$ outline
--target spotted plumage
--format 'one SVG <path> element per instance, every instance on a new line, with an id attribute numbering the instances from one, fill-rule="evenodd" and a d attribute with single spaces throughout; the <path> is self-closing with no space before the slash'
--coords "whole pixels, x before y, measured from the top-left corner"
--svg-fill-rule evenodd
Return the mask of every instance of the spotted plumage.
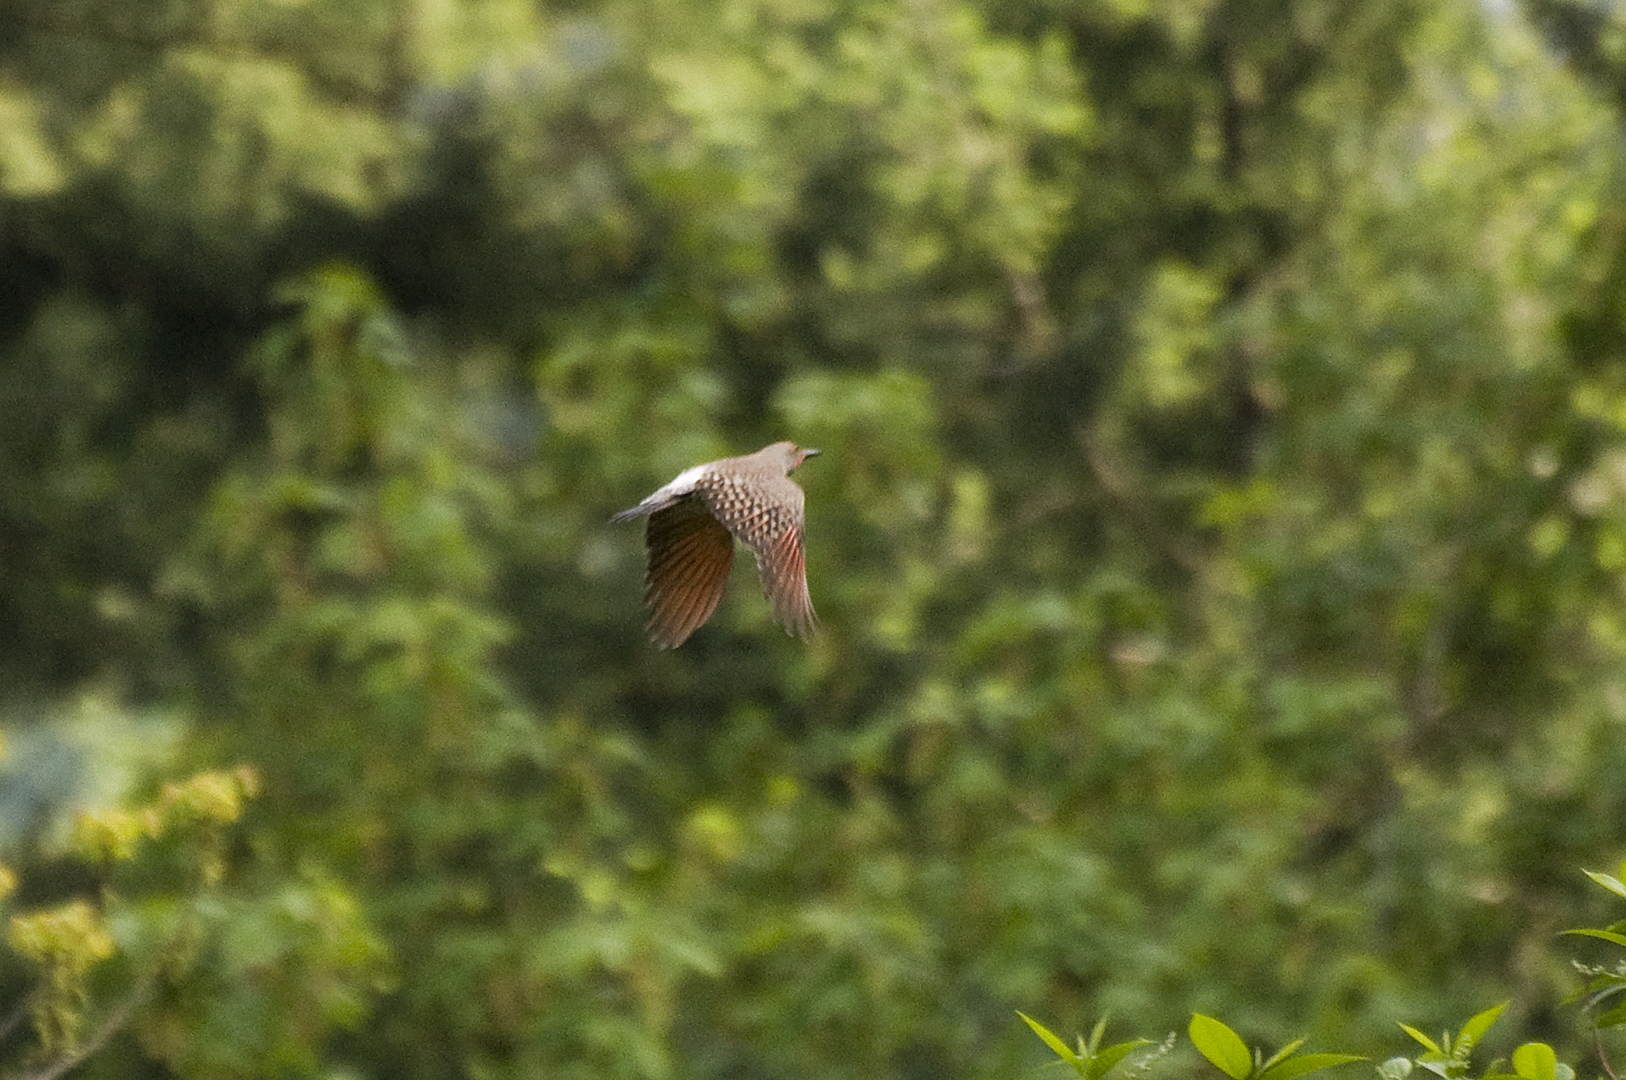
<path id="1" fill-rule="evenodd" d="M 807 587 L 803 546 L 804 494 L 787 475 L 817 451 L 780 441 L 752 455 L 723 459 L 688 469 L 634 507 L 614 515 L 613 522 L 647 515 L 646 542 L 648 553 L 645 598 L 649 611 L 648 628 L 653 641 L 674 649 L 709 619 L 718 605 L 732 565 L 735 537 L 751 549 L 776 620 L 790 633 L 805 639 L 817 624 Z"/>

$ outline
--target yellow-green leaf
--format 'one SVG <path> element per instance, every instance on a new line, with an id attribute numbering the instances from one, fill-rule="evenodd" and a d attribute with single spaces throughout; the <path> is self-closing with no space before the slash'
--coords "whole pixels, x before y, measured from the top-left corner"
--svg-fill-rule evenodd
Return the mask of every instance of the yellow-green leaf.
<path id="1" fill-rule="evenodd" d="M 1557 1069 L 1556 1055 L 1550 1046 L 1544 1043 L 1532 1042 L 1521 1045 L 1512 1053 L 1512 1064 L 1517 1075 L 1525 1080 L 1555 1080 Z"/>
<path id="2" fill-rule="evenodd" d="M 1217 1019 L 1200 1014 L 1193 1014 L 1188 1031 L 1194 1045 L 1211 1063 L 1235 1080 L 1245 1080 L 1252 1072 L 1252 1058 L 1244 1042 L 1233 1030 Z"/>

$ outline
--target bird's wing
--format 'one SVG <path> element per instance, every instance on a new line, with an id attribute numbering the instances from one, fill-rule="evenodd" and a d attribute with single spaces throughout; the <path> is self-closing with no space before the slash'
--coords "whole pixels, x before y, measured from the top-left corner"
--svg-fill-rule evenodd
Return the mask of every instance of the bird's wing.
<path id="1" fill-rule="evenodd" d="M 758 478 L 749 494 L 734 490 L 725 481 L 698 485 L 695 491 L 728 530 L 751 548 L 755 557 L 765 594 L 774 609 L 775 618 L 793 635 L 806 639 L 817 624 L 807 585 L 803 544 L 804 498 L 801 488 L 787 478 L 775 478 L 765 481 Z"/>
<path id="2" fill-rule="evenodd" d="M 648 630 L 655 641 L 668 648 L 676 648 L 714 613 L 726 585 L 733 560 L 733 537 L 700 499 L 683 499 L 650 515 L 646 531 L 648 558 L 645 597 L 649 610 Z"/>

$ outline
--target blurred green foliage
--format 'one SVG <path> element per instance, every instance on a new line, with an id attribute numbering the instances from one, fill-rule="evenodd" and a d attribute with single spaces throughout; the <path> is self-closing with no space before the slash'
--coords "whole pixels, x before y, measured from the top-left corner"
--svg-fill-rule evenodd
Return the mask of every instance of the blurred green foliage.
<path id="1" fill-rule="evenodd" d="M 1598 905 L 1573 872 L 1626 844 L 1626 439 L 1626 215 L 1622 215 L 1620 23 L 1580 0 L 1282 0 L 482 2 L 0 0 L 0 814 L 15 920 L 0 983 L 54 1049 L 109 1031 L 80 1076 L 995 1077 L 1040 1063 L 1016 1007 L 1072 1030 L 1109 1011 L 1152 1034 L 1219 1013 L 1244 1047 L 1316 1040 L 1378 1055 L 1402 1018 L 1431 1030 L 1509 996 L 1508 1020 L 1575 1061 L 1583 1048 L 1550 1009 L 1573 978 L 1551 940 Z M 712 623 L 673 654 L 642 643 L 639 536 L 605 519 L 688 465 L 786 437 L 826 451 L 806 468 L 809 578 L 824 632 L 805 648 L 778 633 L 752 587 L 736 587 Z M 223 816 L 207 790 L 242 762 L 258 792 Z M 64 823 L 80 803 L 105 816 L 98 844 L 75 849 Z M 92 926 L 62 955 L 49 918 Z M 0 1053 L 38 1046 L 0 1014 Z M 162 787 L 206 776 L 190 803 Z"/>

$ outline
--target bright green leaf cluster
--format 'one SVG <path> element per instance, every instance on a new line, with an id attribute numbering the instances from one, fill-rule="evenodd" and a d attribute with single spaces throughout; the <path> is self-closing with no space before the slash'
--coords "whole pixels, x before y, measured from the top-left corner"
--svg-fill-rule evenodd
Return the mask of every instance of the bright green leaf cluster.
<path id="1" fill-rule="evenodd" d="M 1481 1037 L 1506 1009 L 1509 1003 L 1505 1002 L 1472 1016 L 1454 1039 L 1448 1031 L 1442 1035 L 1439 1041 L 1435 1041 L 1415 1028 L 1402 1023 L 1402 1029 L 1425 1048 L 1426 1053 L 1417 1059 L 1417 1063 L 1447 1080 L 1456 1080 L 1467 1075 L 1470 1068 L 1470 1055 Z"/>
<path id="2" fill-rule="evenodd" d="M 1498 1060 L 1476 1073 L 1472 1061 L 1473 1051 L 1511 1003 L 1504 1002 L 1469 1017 L 1454 1037 L 1448 1030 L 1437 1040 L 1408 1024 L 1398 1024 L 1424 1051 L 1417 1058 L 1393 1057 L 1375 1066 L 1380 1080 L 1407 1080 L 1418 1067 L 1444 1080 L 1575 1080 L 1575 1068 L 1559 1060 L 1551 1044 L 1527 1041 L 1516 1048 L 1510 1057 L 1511 1073 Z M 1266 1060 L 1258 1049 L 1252 1050 L 1229 1025 L 1205 1014 L 1193 1014 L 1187 1029 L 1192 1045 L 1229 1080 L 1286 1080 L 1338 1065 L 1367 1060 L 1359 1055 L 1335 1053 L 1298 1054 L 1304 1040 L 1293 1040 Z M 1097 1025 L 1088 1043 L 1081 1039 L 1076 1050 L 1028 1015 L 1017 1015 L 1062 1059 L 1088 1080 L 1098 1080 L 1116 1067 L 1129 1052 L 1148 1044 L 1147 1040 L 1133 1040 L 1098 1050 L 1105 1023 Z M 1626 981 L 1619 966 L 1608 971 L 1581 966 L 1589 980 L 1580 995 L 1600 1028 L 1620 1022 L 1612 1016 L 1620 1007 L 1616 1000 Z M 1619 897 L 1626 898 L 1626 886 L 1619 877 L 1586 870 L 1589 879 Z M 1575 929 L 1567 933 L 1597 938 L 1618 945 L 1626 945 L 1626 937 L 1619 930 Z"/>
<path id="3" fill-rule="evenodd" d="M 133 858 L 138 842 L 190 831 L 205 834 L 231 824 L 241 816 L 244 802 L 258 791 L 259 777 L 252 767 L 241 766 L 232 771 L 206 771 L 179 782 L 167 783 L 155 800 L 134 810 L 114 809 L 80 812 L 74 823 L 74 847 L 89 858 L 121 862 Z"/>
<path id="4" fill-rule="evenodd" d="M 1098 1022 L 1087 1041 L 1081 1036 L 1075 1050 L 1036 1020 L 1019 1011 L 1021 1018 L 1061 1059 L 1071 1065 L 1083 1080 L 1100 1080 L 1114 1070 L 1134 1051 L 1150 1045 L 1151 1041 L 1143 1038 L 1124 1041 L 1103 1047 L 1101 1043 L 1105 1029 L 1105 1020 Z"/>
<path id="5" fill-rule="evenodd" d="M 1216 1019 L 1200 1014 L 1194 1014 L 1187 1031 L 1194 1045 L 1202 1055 L 1233 1080 L 1287 1080 L 1310 1072 L 1364 1059 L 1357 1055 L 1330 1053 L 1297 1054 L 1303 1039 L 1291 1041 L 1266 1060 L 1257 1048 L 1251 1054 L 1242 1039 L 1228 1026 Z"/>
<path id="6" fill-rule="evenodd" d="M 1576 995 L 1584 1002 L 1599 1028 L 1616 1027 L 1626 1023 L 1626 959 L 1618 959 L 1613 965 L 1578 965 L 1588 979 Z M 1626 949 L 1626 918 L 1604 927 L 1571 929 L 1566 933 L 1599 939 Z M 1619 897 L 1626 898 L 1626 862 L 1617 876 L 1591 871 L 1584 871 L 1592 881 Z"/>
<path id="7" fill-rule="evenodd" d="M 1212 1065 L 1232 1080 L 1287 1080 L 1335 1066 L 1369 1060 L 1359 1055 L 1340 1053 L 1297 1053 L 1304 1040 L 1292 1041 L 1266 1059 L 1258 1049 L 1251 1051 L 1236 1032 L 1220 1020 L 1201 1014 L 1193 1014 L 1187 1031 L 1193 1045 Z M 1425 1054 L 1415 1060 L 1397 1056 L 1375 1067 L 1382 1080 L 1405 1080 L 1417 1065 L 1437 1075 L 1454 1080 L 1472 1075 L 1469 1057 L 1474 1046 L 1506 1008 L 1506 1002 L 1472 1017 L 1454 1039 L 1447 1034 L 1438 1043 L 1406 1024 L 1399 1025 L 1425 1048 Z M 1132 1040 L 1099 1049 L 1104 1024 L 1098 1024 L 1089 1041 L 1081 1039 L 1076 1050 L 1026 1014 L 1018 1014 L 1061 1060 L 1089 1080 L 1099 1080 L 1118 1066 L 1129 1053 L 1150 1043 L 1146 1039 Z M 1574 1069 L 1558 1061 L 1550 1045 L 1532 1042 L 1519 1046 L 1512 1055 L 1513 1073 L 1504 1073 L 1496 1062 L 1480 1075 L 1480 1080 L 1574 1080 Z"/>
<path id="8" fill-rule="evenodd" d="M 87 900 L 77 899 L 43 910 L 9 917 L 6 939 L 10 947 L 38 967 L 44 982 L 28 1002 L 41 1054 L 48 1057 L 74 1052 L 79 1044 L 89 992 L 89 978 L 94 968 L 114 955 L 116 947 L 103 913 Z"/>

